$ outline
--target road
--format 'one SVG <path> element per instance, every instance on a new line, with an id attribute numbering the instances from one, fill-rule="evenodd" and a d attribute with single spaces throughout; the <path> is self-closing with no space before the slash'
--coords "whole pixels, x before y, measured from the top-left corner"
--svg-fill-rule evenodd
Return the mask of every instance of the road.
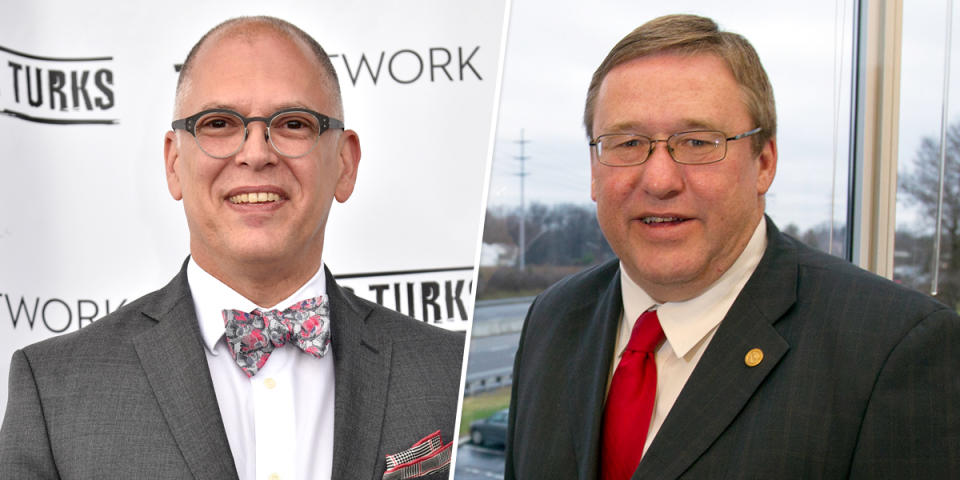
<path id="1" fill-rule="evenodd" d="M 468 364 L 468 377 L 489 372 L 507 372 L 512 368 L 514 356 L 517 349 L 523 320 L 532 298 L 522 298 L 509 300 L 477 302 L 474 317 L 474 334 L 471 340 Z M 459 480 L 479 480 L 504 479 L 504 451 L 500 449 L 475 446 L 469 443 L 463 443 L 458 448 L 454 479 Z"/>
<path id="2" fill-rule="evenodd" d="M 525 316 L 533 297 L 519 297 L 519 298 L 496 300 L 481 300 L 476 302 L 476 308 L 474 314 L 474 320 L 482 322 L 498 319 L 518 319 L 521 321 Z"/>
<path id="3" fill-rule="evenodd" d="M 471 340 L 467 375 L 468 381 L 478 378 L 484 378 L 507 374 L 512 368 L 514 356 L 516 352 L 523 320 L 532 298 L 526 298 L 478 302 L 475 310 L 473 332 Z"/>
<path id="4" fill-rule="evenodd" d="M 468 375 L 480 372 L 495 371 L 505 368 L 511 368 L 513 364 L 513 359 L 517 349 L 520 332 L 502 335 L 490 336 L 471 339 L 468 368 Z"/>
<path id="5" fill-rule="evenodd" d="M 476 303 L 473 319 L 473 338 L 521 331 L 522 323 L 533 297 L 521 297 L 517 298 L 496 300 L 483 300 Z"/>
<path id="6" fill-rule="evenodd" d="M 504 451 L 499 449 L 475 446 L 469 443 L 464 443 L 458 447 L 456 465 L 454 475 L 454 480 L 488 480 L 495 479 L 500 480 L 504 478 Z"/>
<path id="7" fill-rule="evenodd" d="M 473 335 L 471 339 L 468 368 L 468 373 L 491 371 L 511 367 L 514 355 L 516 351 L 523 320 L 533 298 L 525 298 L 477 302 L 474 317 Z"/>

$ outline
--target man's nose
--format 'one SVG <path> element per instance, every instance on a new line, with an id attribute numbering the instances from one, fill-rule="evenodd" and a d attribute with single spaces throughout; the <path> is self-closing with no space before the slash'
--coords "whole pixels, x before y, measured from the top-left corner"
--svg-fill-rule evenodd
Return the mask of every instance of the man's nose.
<path id="1" fill-rule="evenodd" d="M 249 165 L 255 169 L 258 169 L 270 164 L 276 164 L 278 161 L 278 155 L 270 143 L 269 135 L 269 131 L 265 122 L 260 121 L 250 122 L 246 128 L 246 137 L 242 147 L 235 157 L 237 163 Z"/>
<path id="2" fill-rule="evenodd" d="M 682 165 L 675 162 L 670 153 L 668 145 L 665 140 L 654 140 L 651 144 L 651 151 L 647 159 L 640 167 L 641 171 L 640 186 L 648 194 L 657 198 L 667 198 L 679 192 L 683 187 Z"/>

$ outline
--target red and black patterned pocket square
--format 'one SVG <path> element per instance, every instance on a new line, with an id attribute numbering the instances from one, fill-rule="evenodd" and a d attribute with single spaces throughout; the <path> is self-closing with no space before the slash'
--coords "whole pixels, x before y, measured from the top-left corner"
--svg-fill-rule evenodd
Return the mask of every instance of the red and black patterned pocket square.
<path id="1" fill-rule="evenodd" d="M 417 442 L 410 448 L 401 452 L 386 456 L 386 470 L 383 476 L 383 480 L 402 480 L 419 478 L 437 472 L 448 470 L 451 459 L 452 449 L 452 442 L 443 445 L 440 431 L 438 430 Z"/>

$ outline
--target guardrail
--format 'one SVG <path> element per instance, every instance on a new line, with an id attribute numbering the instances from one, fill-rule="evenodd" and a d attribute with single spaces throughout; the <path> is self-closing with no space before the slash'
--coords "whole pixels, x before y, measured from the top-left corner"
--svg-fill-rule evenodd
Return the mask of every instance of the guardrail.
<path id="1" fill-rule="evenodd" d="M 503 368 L 472 373 L 468 372 L 465 384 L 464 393 L 467 396 L 492 390 L 502 387 L 512 385 L 512 367 L 505 367 Z"/>
<path id="2" fill-rule="evenodd" d="M 476 301 L 471 333 L 474 338 L 521 332 L 525 315 L 530 304 L 536 297 L 516 297 L 503 299 Z M 517 305 L 522 308 L 505 311 L 501 308 L 506 305 Z"/>
<path id="3" fill-rule="evenodd" d="M 520 303 L 525 303 L 530 304 L 537 296 L 525 296 L 523 297 L 511 297 L 496 299 L 477 300 L 474 304 L 478 307 L 497 305 L 511 304 Z"/>

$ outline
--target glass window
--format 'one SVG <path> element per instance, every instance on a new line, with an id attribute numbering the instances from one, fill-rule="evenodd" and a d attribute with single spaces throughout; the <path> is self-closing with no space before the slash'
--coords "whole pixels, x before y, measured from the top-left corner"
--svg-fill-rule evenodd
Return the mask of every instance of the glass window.
<path id="1" fill-rule="evenodd" d="M 898 178 L 894 265 L 894 280 L 930 294 L 935 291 L 938 299 L 955 308 L 960 307 L 960 114 L 955 106 L 960 95 L 960 59 L 957 54 L 960 46 L 960 32 L 956 30 L 958 11 L 948 17 L 947 2 L 921 1 L 904 3 L 903 18 L 901 71 Z M 940 196 L 941 148 L 941 132 L 946 140 L 942 202 Z M 939 256 L 934 252 L 939 205 L 940 231 Z M 944 67 L 949 56 L 949 68 Z M 945 130 L 940 132 L 945 120 Z"/>

